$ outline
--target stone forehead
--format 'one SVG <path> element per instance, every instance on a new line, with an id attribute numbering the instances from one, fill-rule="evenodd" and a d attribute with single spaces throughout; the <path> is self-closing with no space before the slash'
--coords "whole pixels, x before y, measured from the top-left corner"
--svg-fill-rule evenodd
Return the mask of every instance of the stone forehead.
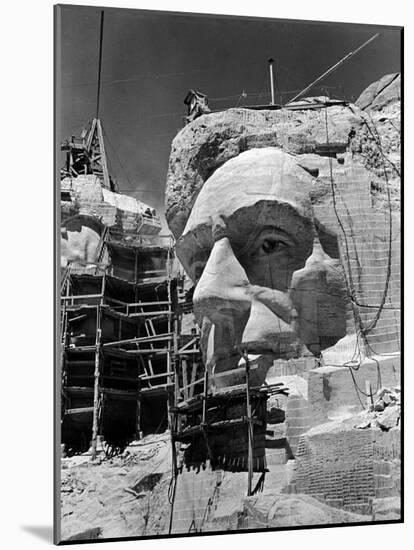
<path id="1" fill-rule="evenodd" d="M 258 110 L 243 108 L 235 108 L 201 116 L 183 128 L 175 137 L 171 145 L 166 190 L 166 218 L 169 227 L 176 239 L 182 234 L 198 194 L 212 174 L 231 159 L 248 150 L 270 147 L 277 147 L 298 157 L 312 155 L 319 158 L 324 165 L 329 130 L 329 142 L 341 154 L 345 152 L 352 155 L 352 163 L 360 163 L 371 172 L 372 180 L 377 183 L 373 197 L 379 207 L 388 201 L 385 190 L 388 186 L 383 171 L 378 164 L 379 153 L 376 136 L 367 130 L 367 120 L 366 113 L 370 112 L 375 120 L 375 127 L 381 136 L 381 148 L 386 157 L 396 158 L 396 167 L 399 171 L 400 141 L 399 129 L 400 111 L 400 75 L 386 75 L 384 78 L 368 87 L 354 105 L 332 104 L 329 108 Z M 399 210 L 399 174 L 391 185 L 395 207 Z M 327 187 L 324 175 L 317 181 L 319 187 Z M 316 103 L 311 97 L 302 103 Z"/>
<path id="2" fill-rule="evenodd" d="M 265 148 L 247 151 L 228 161 L 221 167 L 206 181 L 195 202 L 185 228 L 184 234 L 201 225 L 209 225 L 217 215 L 227 219 L 240 209 L 252 206 L 260 201 L 281 203 L 291 205 L 302 217 L 311 218 L 313 213 L 309 197 L 312 181 L 312 177 L 296 163 L 294 157 L 276 148 Z"/>
<path id="3" fill-rule="evenodd" d="M 326 142 L 326 132 L 325 119 L 320 110 L 303 112 L 283 110 L 268 111 L 268 110 L 257 111 L 245 109 L 230 109 L 226 111 L 202 116 L 186 126 L 179 132 L 172 142 L 166 189 L 166 216 L 169 227 L 176 239 L 182 234 L 198 194 L 212 174 L 231 159 L 247 151 L 270 147 L 275 147 L 295 155 L 306 153 L 316 153 L 320 144 Z M 347 146 L 351 129 L 356 127 L 356 117 L 348 108 L 337 106 L 329 108 L 330 138 L 337 144 Z"/>

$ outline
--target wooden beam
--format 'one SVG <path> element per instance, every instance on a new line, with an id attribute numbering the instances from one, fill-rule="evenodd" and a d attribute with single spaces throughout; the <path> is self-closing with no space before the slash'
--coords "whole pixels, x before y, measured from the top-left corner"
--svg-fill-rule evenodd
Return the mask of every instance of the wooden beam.
<path id="1" fill-rule="evenodd" d="M 196 380 L 195 381 L 188 384 L 185 387 L 189 389 L 198 384 L 202 383 L 204 380 L 204 375 L 203 377 Z M 182 394 L 184 391 L 184 387 L 179 390 Z M 190 396 L 189 399 L 193 397 L 194 396 Z"/>
<path id="2" fill-rule="evenodd" d="M 140 439 L 141 437 L 141 393 L 139 393 L 137 397 L 137 401 L 136 418 L 136 432 L 137 439 Z"/>
<path id="3" fill-rule="evenodd" d="M 110 190 L 111 188 L 108 170 L 106 156 L 105 148 L 102 129 L 100 119 L 97 119 L 97 126 L 99 145 L 101 153 L 101 162 L 103 170 L 104 184 L 106 188 Z"/>
<path id="4" fill-rule="evenodd" d="M 187 363 L 186 359 L 182 359 L 181 364 L 182 367 L 183 383 L 184 398 L 186 401 L 189 397 L 188 387 L 187 370 Z"/>
<path id="5" fill-rule="evenodd" d="M 154 316 L 171 315 L 171 310 L 165 310 L 163 311 L 154 311 L 135 313 L 131 313 L 130 312 L 129 317 L 133 318 L 142 317 L 150 317 Z"/>
<path id="6" fill-rule="evenodd" d="M 197 371 L 197 363 L 194 361 L 193 360 L 192 366 L 192 370 L 190 387 L 189 388 L 189 396 L 190 398 L 193 397 L 194 393 L 194 389 Z"/>
<path id="7" fill-rule="evenodd" d="M 87 314 L 83 314 L 76 317 L 68 319 L 68 323 L 73 323 L 87 318 Z"/>
<path id="8" fill-rule="evenodd" d="M 123 351 L 130 355 L 161 355 L 166 354 L 168 353 L 168 349 L 162 348 L 158 348 L 160 349 L 153 349 L 133 350 L 121 350 Z"/>
<path id="9" fill-rule="evenodd" d="M 141 302 L 129 303 L 129 307 L 140 307 L 158 305 L 172 305 L 172 302 L 169 300 L 165 300 L 167 301 L 161 301 L 145 302 Z"/>
<path id="10" fill-rule="evenodd" d="M 200 350 L 198 349 L 192 349 L 190 350 L 186 350 L 177 352 L 177 355 L 180 356 L 187 356 L 192 354 L 196 354 L 200 353 Z"/>
<path id="11" fill-rule="evenodd" d="M 207 423 L 207 409 L 208 389 L 208 371 L 207 367 L 205 367 L 204 380 L 204 395 L 202 411 L 202 423 L 205 424 Z"/>
<path id="12" fill-rule="evenodd" d="M 103 344 L 103 347 L 118 346 L 116 345 L 127 344 L 140 343 L 158 341 L 171 341 L 173 337 L 172 333 L 166 333 L 158 335 L 152 336 L 139 337 L 111 342 Z"/>
<path id="13" fill-rule="evenodd" d="M 175 373 L 172 371 L 168 372 L 162 373 L 159 374 L 149 375 L 141 375 L 138 377 L 142 380 L 147 380 L 159 378 L 164 377 L 171 376 Z"/>
<path id="14" fill-rule="evenodd" d="M 101 349 L 102 327 L 101 329 L 102 321 L 102 312 L 101 308 L 105 292 L 106 282 L 105 272 L 102 277 L 101 286 L 101 294 L 100 305 L 97 309 L 96 326 L 95 357 L 94 384 L 94 404 L 92 432 L 92 455 L 91 459 L 95 461 L 97 449 L 97 439 L 102 409 L 102 396 L 100 387 L 101 377 Z"/>
<path id="15" fill-rule="evenodd" d="M 70 301 L 85 299 L 97 298 L 101 300 L 102 296 L 101 294 L 86 294 L 84 295 L 78 295 L 62 296 L 60 300 L 65 301 L 72 300 Z"/>
<path id="16" fill-rule="evenodd" d="M 247 353 L 244 354 L 246 373 L 246 404 L 248 424 L 248 483 L 247 496 L 251 496 L 252 492 L 253 468 L 253 454 L 254 432 L 253 428 L 251 408 L 250 397 L 250 364 Z"/>
<path id="17" fill-rule="evenodd" d="M 178 351 L 179 353 L 185 350 L 192 344 L 196 343 L 198 339 L 196 338 L 192 338 L 189 342 L 180 348 L 179 349 Z"/>
<path id="18" fill-rule="evenodd" d="M 73 416 L 80 415 L 88 413 L 93 413 L 94 409 L 93 405 L 92 407 L 87 407 L 72 409 L 68 409 L 65 411 L 65 415 L 69 415 Z"/>
<path id="19" fill-rule="evenodd" d="M 97 440 L 99 425 L 100 388 L 100 352 L 101 330 L 101 312 L 99 307 L 97 308 L 96 327 L 95 358 L 94 381 L 94 392 L 93 413 L 92 436 L 92 460 L 96 460 L 97 448 Z"/>
<path id="20" fill-rule="evenodd" d="M 96 123 L 97 119 L 95 117 L 92 121 L 91 127 L 86 143 L 86 148 L 89 153 L 90 149 L 90 148 L 92 144 L 93 137 L 95 133 Z"/>

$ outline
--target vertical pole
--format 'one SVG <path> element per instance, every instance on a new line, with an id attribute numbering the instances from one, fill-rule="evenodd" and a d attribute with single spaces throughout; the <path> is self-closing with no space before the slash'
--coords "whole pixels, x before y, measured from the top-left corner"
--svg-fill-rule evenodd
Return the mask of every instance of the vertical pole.
<path id="1" fill-rule="evenodd" d="M 134 284 L 137 285 L 138 273 L 138 257 L 137 248 L 134 248 Z"/>
<path id="2" fill-rule="evenodd" d="M 250 390 L 250 381 L 249 377 L 250 373 L 250 366 L 248 357 L 247 353 L 244 354 L 246 373 L 246 403 L 248 426 L 248 483 L 247 496 L 251 496 L 252 492 L 253 466 L 253 445 L 254 437 L 252 420 L 251 415 Z"/>
<path id="3" fill-rule="evenodd" d="M 168 308 L 168 312 L 167 330 L 168 334 L 171 334 L 172 328 L 172 309 L 171 305 L 172 301 L 171 296 L 171 282 L 170 278 L 167 278 L 167 299 L 169 303 Z M 172 357 L 172 351 L 171 338 L 167 342 L 167 351 L 168 349 L 167 358 L 167 373 L 171 372 Z M 171 383 L 170 374 L 167 378 L 167 383 Z"/>
<path id="4" fill-rule="evenodd" d="M 204 425 L 207 423 L 207 404 L 208 384 L 208 369 L 206 365 L 205 369 L 204 382 L 204 389 L 203 404 L 202 421 Z"/>
<path id="5" fill-rule="evenodd" d="M 101 308 L 99 304 L 97 307 L 96 322 L 95 360 L 94 379 L 94 391 L 93 414 L 92 437 L 92 460 L 96 460 L 97 444 L 97 440 L 99 425 L 99 412 L 100 390 L 100 359 L 101 323 Z"/>
<path id="6" fill-rule="evenodd" d="M 170 432 L 170 438 L 172 454 L 172 471 L 174 478 L 177 474 L 177 459 L 175 441 L 175 423 L 176 413 L 171 411 L 171 407 L 174 402 L 174 394 L 170 387 L 168 388 L 167 393 L 168 420 L 168 425 Z"/>
<path id="7" fill-rule="evenodd" d="M 213 458 L 211 450 L 209 444 L 207 429 L 207 420 L 208 422 L 207 413 L 207 407 L 208 385 L 208 369 L 206 365 L 205 369 L 204 382 L 203 410 L 202 408 L 202 431 L 206 446 L 208 456 L 211 464 Z"/>
<path id="8" fill-rule="evenodd" d="M 274 60 L 271 58 L 268 60 L 269 64 L 270 78 L 271 98 L 271 105 L 274 105 L 274 89 L 273 70 L 273 64 Z"/>
<path id="9" fill-rule="evenodd" d="M 136 418 L 136 431 L 137 439 L 141 439 L 141 413 L 142 397 L 141 392 L 139 387 L 138 389 L 137 401 Z"/>
<path id="10" fill-rule="evenodd" d="M 190 398 L 193 397 L 195 390 L 195 385 L 197 370 L 197 363 L 194 358 L 194 354 L 192 357 L 192 369 L 190 385 L 189 392 L 189 396 Z"/>
<path id="11" fill-rule="evenodd" d="M 61 302 L 61 311 L 62 309 L 61 316 L 61 379 L 63 380 L 65 376 L 65 361 L 67 341 L 67 322 L 66 303 L 66 299 Z"/>
<path id="12" fill-rule="evenodd" d="M 141 387 L 142 383 L 139 377 L 140 373 L 140 359 L 142 367 L 143 361 L 142 356 L 138 357 L 137 355 L 137 398 L 136 421 L 136 433 L 138 441 L 140 439 L 142 434 L 141 425 L 142 398 Z M 137 269 L 138 255 L 137 248 L 134 248 L 134 303 L 137 303 L 138 299 L 137 274 Z M 127 305 L 128 314 L 132 313 Z M 136 312 L 136 306 L 134 306 L 134 312 Z"/>
<path id="13" fill-rule="evenodd" d="M 182 366 L 183 382 L 184 395 L 184 399 L 187 400 L 189 396 L 188 393 L 189 387 L 188 389 L 187 369 L 187 358 L 183 357 L 181 362 Z"/>
<path id="14" fill-rule="evenodd" d="M 170 388 L 171 376 L 172 375 L 168 374 L 167 379 L 167 410 L 168 426 L 170 431 L 172 454 L 172 465 L 173 475 L 175 475 L 176 465 L 176 453 L 174 435 L 174 430 L 173 426 L 174 422 L 174 415 L 171 411 L 171 405 L 174 405 L 175 397 L 174 388 Z M 166 372 L 171 373 L 173 361 L 172 354 L 172 347 L 171 338 L 167 342 L 167 359 Z M 171 335 L 172 325 L 172 317 L 171 306 L 169 306 L 169 310 L 167 326 L 167 332 Z M 169 278 L 167 278 L 167 283 L 168 301 L 171 305 L 171 282 Z M 173 382 L 175 382 L 175 375 L 173 375 Z M 175 369 L 172 370 L 175 374 Z"/>
<path id="15" fill-rule="evenodd" d="M 99 117 L 100 92 L 101 84 L 101 78 L 102 56 L 103 35 L 104 17 L 104 12 L 102 9 L 101 13 L 100 28 L 99 51 L 98 74 L 97 96 L 96 111 L 96 119 L 100 118 Z"/>
<path id="16" fill-rule="evenodd" d="M 172 467 L 173 481 L 171 498 L 170 503 L 171 503 L 169 523 L 169 528 L 168 533 L 171 534 L 173 523 L 173 519 L 174 507 L 176 491 L 178 472 L 177 463 L 177 458 L 174 438 L 172 437 Z"/>
<path id="17" fill-rule="evenodd" d="M 173 484 L 172 488 L 169 527 L 168 533 L 171 534 L 173 523 L 173 517 L 176 488 L 178 472 L 177 463 L 177 454 L 175 440 L 175 436 L 178 431 L 178 416 L 176 411 L 176 407 L 178 402 L 178 365 L 179 357 L 177 353 L 178 351 L 178 325 L 177 312 L 172 320 L 174 333 L 173 334 L 173 347 L 171 350 L 171 342 L 168 343 L 171 355 L 171 362 L 174 371 L 173 380 L 174 380 L 173 395 L 169 392 L 168 397 L 173 401 L 174 411 L 171 415 L 170 410 L 169 410 L 171 437 L 172 463 Z M 169 315 L 169 329 L 171 326 L 171 318 Z M 171 301 L 170 290 L 170 285 L 169 288 L 169 296 L 168 300 Z"/>
<path id="18" fill-rule="evenodd" d="M 61 337 L 61 379 L 62 389 L 66 388 L 67 379 L 66 366 L 66 355 L 68 327 L 67 300 L 63 300 L 61 303 L 61 321 L 62 325 L 61 330 L 62 330 Z M 70 277 L 69 266 L 67 266 L 66 271 L 65 294 L 67 298 L 69 296 L 70 286 Z M 62 399 L 63 409 L 64 411 L 67 407 L 67 399 Z"/>
<path id="19" fill-rule="evenodd" d="M 178 403 L 179 389 L 179 380 L 178 376 L 179 372 L 179 361 L 180 359 L 178 353 L 178 321 L 175 317 L 174 322 L 173 347 L 173 354 L 174 376 L 174 382 L 175 380 L 174 389 L 174 406 L 176 407 Z"/>
<path id="20" fill-rule="evenodd" d="M 92 460 L 96 460 L 97 446 L 97 440 L 99 428 L 100 414 L 101 389 L 100 386 L 101 362 L 101 335 L 102 337 L 101 320 L 102 306 L 104 301 L 105 283 L 105 272 L 102 277 L 101 295 L 100 302 L 97 306 L 96 325 L 95 357 L 94 382 L 94 393 L 93 414 L 92 437 Z"/>

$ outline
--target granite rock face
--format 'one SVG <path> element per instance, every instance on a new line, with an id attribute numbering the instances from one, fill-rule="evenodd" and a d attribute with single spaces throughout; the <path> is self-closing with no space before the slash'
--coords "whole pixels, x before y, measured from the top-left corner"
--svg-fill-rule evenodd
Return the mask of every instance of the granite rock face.
<path id="1" fill-rule="evenodd" d="M 76 178 L 66 178 L 62 180 L 61 185 L 62 194 L 61 207 L 62 222 L 74 215 L 87 215 L 95 218 L 109 227 L 116 228 L 122 232 L 138 233 L 152 235 L 158 234 L 161 228 L 161 222 L 154 209 L 133 197 L 123 194 L 113 192 L 103 187 L 98 177 L 91 174 L 81 175 Z"/>
<path id="2" fill-rule="evenodd" d="M 166 194 L 166 215 L 168 224 L 176 239 L 177 256 L 194 284 L 194 311 L 201 327 L 205 318 L 214 328 L 202 327 L 205 357 L 210 357 L 217 374 L 237 367 L 239 356 L 234 351 L 241 342 L 253 354 L 272 353 L 273 359 L 304 356 L 308 352 L 300 347 L 301 342 L 312 354 L 338 352 L 334 364 L 350 361 L 355 351 L 355 335 L 359 332 L 366 334 L 362 352 L 391 353 L 399 350 L 399 321 L 392 310 L 399 308 L 399 220 L 390 211 L 399 209 L 399 178 L 400 154 L 398 77 L 390 76 L 370 87 L 361 108 L 323 97 L 305 99 L 291 108 L 270 110 L 233 109 L 201 116 L 187 126 L 177 135 L 172 144 Z M 393 307 L 385 310 L 380 306 L 385 295 Z M 371 111 L 367 108 L 374 104 L 383 108 Z M 351 297 L 357 308 L 351 306 L 347 297 Z"/>
<path id="3" fill-rule="evenodd" d="M 181 130 L 173 141 L 170 155 L 166 194 L 166 217 L 170 228 L 176 238 L 182 233 L 196 198 L 205 181 L 221 166 L 230 159 L 247 150 L 268 147 L 276 147 L 296 156 L 312 155 L 311 159 L 305 158 L 310 174 L 318 179 L 318 174 L 324 166 L 329 157 L 339 159 L 345 154 L 350 153 L 352 162 L 363 166 L 369 171 L 371 178 L 371 193 L 374 206 L 381 210 L 387 208 L 386 178 L 390 186 L 392 209 L 399 210 L 400 132 L 400 75 L 388 75 L 377 82 L 369 86 L 354 105 L 332 104 L 326 109 L 322 107 L 324 98 L 315 98 L 315 108 L 303 110 L 253 110 L 237 108 L 201 116 Z M 385 177 L 384 164 L 388 169 Z"/>
<path id="4" fill-rule="evenodd" d="M 386 75 L 379 80 L 373 83 L 365 89 L 356 101 L 356 105 L 361 109 L 367 111 L 380 111 L 385 107 L 394 104 L 400 100 L 401 92 L 401 75 L 397 73 Z"/>
<path id="5" fill-rule="evenodd" d="M 86 266 L 94 264 L 99 247 L 100 239 L 105 227 L 109 228 L 126 242 L 132 242 L 140 235 L 157 235 L 161 229 L 160 219 L 153 208 L 130 196 L 111 191 L 103 187 L 99 178 L 91 173 L 73 178 L 65 177 L 61 183 L 61 267 L 66 267 L 70 262 Z"/>

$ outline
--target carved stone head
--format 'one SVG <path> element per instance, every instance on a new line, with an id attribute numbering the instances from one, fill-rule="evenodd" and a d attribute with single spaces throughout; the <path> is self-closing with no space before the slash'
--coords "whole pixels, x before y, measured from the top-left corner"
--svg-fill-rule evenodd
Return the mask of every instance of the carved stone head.
<path id="1" fill-rule="evenodd" d="M 195 287 L 193 298 L 195 315 L 202 332 L 201 343 L 205 361 L 216 375 L 237 369 L 245 352 L 256 357 L 256 364 L 269 367 L 274 360 L 306 356 L 323 356 L 324 363 L 339 366 L 352 360 L 356 355 L 399 351 L 399 260 L 399 220 L 389 212 L 398 205 L 399 172 L 397 162 L 387 176 L 378 158 L 378 146 L 371 131 L 372 119 L 356 106 L 333 105 L 322 108 L 314 108 L 302 111 L 292 110 L 259 111 L 236 109 L 202 116 L 184 128 L 173 141 L 169 165 L 166 199 L 167 222 L 176 239 L 177 256 Z M 394 128 L 382 127 L 382 152 L 398 161 L 398 137 Z M 385 123 L 382 111 L 375 121 L 377 127 Z M 390 194 L 385 193 L 388 178 Z"/>
<path id="2" fill-rule="evenodd" d="M 312 179 L 311 175 L 298 165 L 293 156 L 276 148 L 264 148 L 247 151 L 228 161 L 207 180 L 197 197 L 182 235 L 177 242 L 177 256 L 196 286 L 193 298 L 196 318 L 203 331 L 202 337 L 207 362 L 213 366 L 216 373 L 236 368 L 240 360 L 240 351 L 270 355 L 272 359 L 297 357 L 307 352 L 317 355 L 325 348 L 334 344 L 346 334 L 346 320 L 347 300 L 345 283 L 338 258 L 332 258 L 323 250 L 310 198 Z"/>

